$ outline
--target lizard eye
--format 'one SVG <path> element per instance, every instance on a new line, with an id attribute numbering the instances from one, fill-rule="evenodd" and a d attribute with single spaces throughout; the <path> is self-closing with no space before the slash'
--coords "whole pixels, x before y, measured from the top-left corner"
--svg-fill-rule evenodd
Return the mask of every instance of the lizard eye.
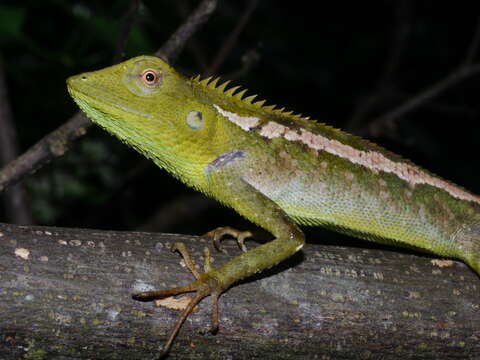
<path id="1" fill-rule="evenodd" d="M 155 86 L 160 80 L 160 75 L 157 71 L 150 69 L 146 69 L 141 75 L 141 77 L 143 81 L 146 86 L 151 87 Z"/>

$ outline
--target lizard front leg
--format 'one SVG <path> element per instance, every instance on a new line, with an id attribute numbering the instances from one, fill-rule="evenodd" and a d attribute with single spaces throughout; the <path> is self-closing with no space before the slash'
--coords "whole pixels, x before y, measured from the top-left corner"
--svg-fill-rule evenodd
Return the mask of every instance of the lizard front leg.
<path id="1" fill-rule="evenodd" d="M 229 177 L 226 188 L 222 188 L 227 192 L 233 190 L 230 205 L 242 215 L 266 229 L 274 235 L 275 239 L 239 255 L 222 265 L 216 268 L 207 267 L 207 271 L 202 273 L 194 273 L 197 279 L 188 285 L 157 291 L 152 291 L 134 294 L 132 298 L 142 301 L 149 301 L 188 292 L 197 292 L 179 316 L 177 322 L 170 332 L 167 341 L 162 350 L 162 356 L 169 351 L 175 337 L 184 321 L 202 299 L 209 295 L 213 295 L 213 328 L 217 328 L 218 320 L 218 312 L 217 305 L 218 297 L 233 284 L 240 280 L 272 266 L 291 256 L 304 245 L 304 234 L 293 221 L 277 204 L 254 188 L 239 177 Z M 221 181 L 223 176 L 218 176 L 216 180 Z"/>

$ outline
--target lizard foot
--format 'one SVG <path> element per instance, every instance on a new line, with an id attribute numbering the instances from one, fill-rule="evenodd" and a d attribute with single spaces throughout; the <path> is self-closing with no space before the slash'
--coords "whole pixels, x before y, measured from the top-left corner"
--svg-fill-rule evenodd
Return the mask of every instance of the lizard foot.
<path id="1" fill-rule="evenodd" d="M 165 344 L 160 355 L 161 358 L 168 353 L 174 340 L 186 318 L 194 311 L 196 305 L 205 297 L 211 295 L 212 297 L 212 323 L 210 331 L 214 333 L 218 330 L 219 324 L 218 297 L 224 290 L 217 280 L 206 274 L 212 270 L 211 259 L 211 254 L 208 248 L 204 249 L 204 272 L 199 272 L 195 263 L 191 257 L 186 247 L 183 243 L 177 243 L 173 246 L 172 251 L 178 251 L 183 258 L 187 267 L 192 273 L 196 280 L 185 286 L 175 287 L 163 290 L 154 291 L 150 291 L 133 294 L 132 299 L 145 302 L 151 301 L 189 292 L 196 292 L 196 294 L 188 303 L 179 316 L 174 326 L 169 333 L 168 339 Z"/>
<path id="2" fill-rule="evenodd" d="M 212 237 L 213 239 L 213 243 L 216 250 L 224 253 L 228 253 L 220 247 L 220 242 L 224 235 L 229 235 L 236 239 L 240 249 L 244 252 L 247 252 L 247 249 L 245 245 L 245 239 L 253 236 L 250 231 L 240 231 L 231 227 L 220 227 L 210 231 L 203 236 Z"/>

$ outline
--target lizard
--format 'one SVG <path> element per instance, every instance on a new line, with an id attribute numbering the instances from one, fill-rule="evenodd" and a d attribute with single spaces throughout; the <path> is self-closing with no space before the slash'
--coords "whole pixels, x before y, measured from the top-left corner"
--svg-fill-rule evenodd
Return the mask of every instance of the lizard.
<path id="1" fill-rule="evenodd" d="M 176 72 L 168 63 L 157 57 L 139 56 L 107 68 L 67 78 L 68 91 L 76 103 L 91 120 L 132 147 L 188 185 L 220 201 L 273 235 L 273 240 L 246 251 L 217 267 L 212 267 L 209 252 L 205 258 L 205 272 L 197 271 L 184 244 L 175 244 L 196 279 L 188 285 L 134 294 L 132 298 L 142 301 L 151 301 L 189 292 L 196 292 L 176 320 L 161 353 L 167 354 L 184 321 L 203 298 L 212 296 L 212 332 L 219 327 L 218 297 L 238 281 L 275 265 L 302 249 L 306 238 L 298 225 L 321 226 L 374 242 L 407 247 L 462 260 L 480 275 L 480 197 L 415 165 L 410 161 L 366 140 L 327 125 L 255 100 L 255 95 L 245 96 L 246 91 L 215 78 L 186 77 Z M 225 234 L 231 234 L 241 245 L 250 232 L 224 227 L 210 231 L 216 245 Z"/>

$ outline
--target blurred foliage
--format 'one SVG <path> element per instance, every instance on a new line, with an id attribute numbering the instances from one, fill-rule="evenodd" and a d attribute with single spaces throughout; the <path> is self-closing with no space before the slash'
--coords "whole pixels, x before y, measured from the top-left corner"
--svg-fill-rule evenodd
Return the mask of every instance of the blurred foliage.
<path id="1" fill-rule="evenodd" d="M 373 109 L 366 121 L 396 107 L 418 91 L 442 79 L 462 62 L 474 35 L 478 19 L 478 5 L 473 2 L 456 5 L 450 2 L 374 0 L 366 2 L 337 1 L 333 3 L 303 2 L 284 2 L 262 0 L 218 73 L 228 75 L 240 71 L 244 55 L 253 51 L 259 56 L 259 63 L 234 82 L 244 85 L 270 101 L 338 127 L 346 126 L 356 107 L 375 91 L 386 66 L 400 25 L 410 29 L 389 84 L 392 95 Z M 111 65 L 123 20 L 131 1 L 14 0 L 0 2 L 0 54 L 6 66 L 10 98 L 21 147 L 25 150 L 69 118 L 77 109 L 66 92 L 65 79 L 70 75 Z M 140 225 L 160 207 L 192 191 L 145 161 L 140 156 L 98 128 L 92 128 L 86 136 L 74 145 L 68 154 L 27 179 L 35 218 L 38 223 L 118 229 L 131 229 Z M 480 77 L 472 77 L 447 91 L 440 97 L 404 117 L 393 132 L 374 140 L 422 165 L 475 191 L 480 193 L 480 176 L 477 157 Z M 152 53 L 159 48 L 199 1 L 145 0 L 141 5 L 125 49 L 125 57 Z M 236 24 L 248 1 L 222 0 L 214 16 L 190 42 L 176 64 L 179 71 L 189 75 L 205 71 Z M 187 233 L 199 233 L 220 225 L 233 225 L 239 217 L 220 208 L 198 216 L 196 221 L 181 224 L 169 230 Z M 399 13 L 400 2 L 406 7 Z"/>

